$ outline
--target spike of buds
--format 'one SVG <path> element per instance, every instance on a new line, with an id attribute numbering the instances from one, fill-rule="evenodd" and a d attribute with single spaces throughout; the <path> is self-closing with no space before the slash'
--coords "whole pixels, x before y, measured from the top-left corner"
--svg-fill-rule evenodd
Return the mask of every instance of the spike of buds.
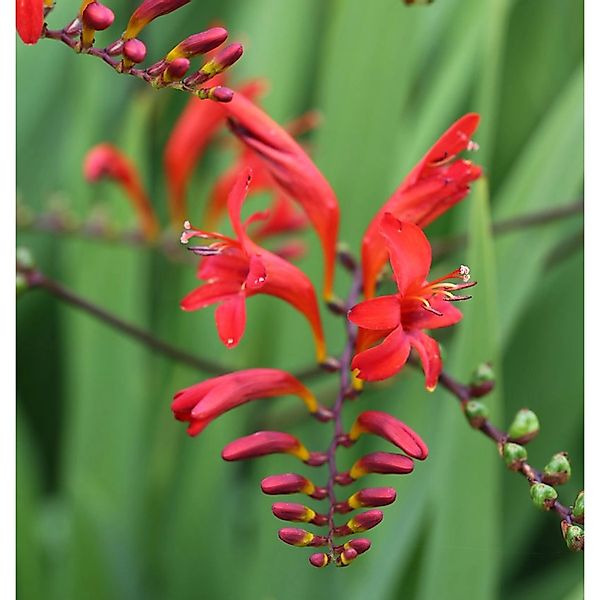
<path id="1" fill-rule="evenodd" d="M 584 492 L 582 489 L 577 496 L 572 510 L 572 517 L 574 521 L 580 524 L 584 524 Z"/>
<path id="2" fill-rule="evenodd" d="M 317 568 L 324 568 L 329 564 L 330 560 L 329 555 L 325 553 L 314 553 L 309 557 L 309 561 L 311 565 Z"/>
<path id="3" fill-rule="evenodd" d="M 555 489 L 552 487 L 543 483 L 534 483 L 530 489 L 530 496 L 535 506 L 540 509 L 548 511 L 553 507 L 557 499 L 558 495 Z"/>
<path id="4" fill-rule="evenodd" d="M 584 530 L 579 526 L 570 524 L 566 521 L 561 521 L 561 529 L 568 549 L 575 552 L 584 550 Z"/>
<path id="5" fill-rule="evenodd" d="M 383 520 L 383 512 L 379 510 L 370 510 L 355 516 L 345 524 L 334 529 L 334 535 L 340 537 L 366 531 L 375 527 Z"/>
<path id="6" fill-rule="evenodd" d="M 316 487 L 313 482 L 299 474 L 289 473 L 278 475 L 266 477 L 261 483 L 261 488 L 264 493 L 270 495 L 303 493 L 316 499 L 322 499 L 326 497 L 328 491 L 324 488 Z"/>
<path id="7" fill-rule="evenodd" d="M 325 525 L 328 521 L 328 517 L 317 513 L 315 511 L 304 505 L 296 503 L 277 502 L 272 505 L 272 512 L 277 518 L 288 521 L 303 522 L 311 523 L 318 526 Z"/>
<path id="8" fill-rule="evenodd" d="M 517 412 L 513 421 L 508 430 L 508 434 L 511 441 L 521 444 L 525 444 L 535 438 L 539 432 L 540 426 L 539 421 L 535 413 L 528 409 L 522 409 Z"/>
<path id="9" fill-rule="evenodd" d="M 471 400 L 464 405 L 464 412 L 470 424 L 473 428 L 478 429 L 485 423 L 489 416 L 489 411 L 486 405 L 481 402 L 475 400 Z"/>
<path id="10" fill-rule="evenodd" d="M 126 61 L 124 61 L 124 68 L 130 68 L 131 64 L 137 64 L 144 61 L 147 52 L 145 44 L 139 39 L 134 38 L 132 39 L 128 39 L 123 45 L 122 53 Z"/>
<path id="11" fill-rule="evenodd" d="M 387 440 L 413 458 L 424 460 L 428 454 L 428 449 L 426 445 L 423 441 L 412 429 L 402 422 L 389 414 L 379 411 L 365 411 L 358 416 L 349 433 L 349 439 L 355 441 L 364 433 L 368 433 L 379 436 Z"/>
<path id="12" fill-rule="evenodd" d="M 375 452 L 366 455 L 356 461 L 348 473 L 343 473 L 338 476 L 338 483 L 345 485 L 369 473 L 390 474 L 406 474 L 412 472 L 414 467 L 413 461 L 408 457 L 398 454 L 382 452 Z"/>
<path id="13" fill-rule="evenodd" d="M 281 528 L 278 533 L 279 538 L 284 542 L 291 545 L 299 547 L 313 546 L 315 547 L 327 545 L 327 538 L 322 536 L 315 535 L 303 529 L 297 528 Z"/>
<path id="14" fill-rule="evenodd" d="M 561 485 L 565 483 L 570 479 L 571 473 L 571 466 L 566 452 L 562 452 L 555 454 L 545 467 L 544 466 L 542 481 L 550 485 Z"/>
<path id="15" fill-rule="evenodd" d="M 121 37 L 126 40 L 134 38 L 152 21 L 157 18 L 172 12 L 187 4 L 191 0 L 144 0 L 141 5 L 137 8 L 131 16 L 125 31 Z"/>
<path id="16" fill-rule="evenodd" d="M 208 30 L 189 36 L 172 49 L 165 57 L 167 61 L 171 61 L 177 58 L 190 58 L 200 54 L 206 53 L 220 46 L 228 38 L 228 31 L 221 27 L 215 27 Z"/>
<path id="17" fill-rule="evenodd" d="M 509 442 L 503 445 L 502 450 L 502 455 L 507 466 L 510 470 L 519 471 L 524 463 L 527 459 L 527 451 L 523 446 Z"/>
<path id="18" fill-rule="evenodd" d="M 243 460 L 278 453 L 286 453 L 295 456 L 307 464 L 317 467 L 327 461 L 327 456 L 323 453 L 310 453 L 298 439 L 287 433 L 272 431 L 260 431 L 233 441 L 222 450 L 222 459 L 229 461 Z"/>

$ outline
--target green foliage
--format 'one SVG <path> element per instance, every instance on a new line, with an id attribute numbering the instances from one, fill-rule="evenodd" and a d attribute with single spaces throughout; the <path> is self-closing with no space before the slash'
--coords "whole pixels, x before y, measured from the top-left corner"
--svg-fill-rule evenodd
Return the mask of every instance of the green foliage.
<path id="1" fill-rule="evenodd" d="M 507 471 L 493 444 L 468 426 L 456 400 L 440 389 L 426 394 L 421 372 L 407 368 L 395 381 L 372 387 L 347 411 L 346 426 L 360 409 L 388 410 L 419 431 L 430 447 L 431 457 L 398 483 L 398 501 L 386 510 L 384 523 L 372 532 L 373 548 L 347 569 L 314 570 L 307 563 L 308 553 L 277 541 L 278 524 L 258 486 L 264 475 L 293 469 L 288 456 L 240 464 L 223 464 L 218 453 L 227 442 L 281 416 L 280 403 L 268 401 L 226 415 L 196 439 L 189 439 L 168 409 L 173 392 L 205 376 L 153 353 L 113 330 L 37 291 L 18 299 L 18 583 L 20 598 L 160 599 L 215 598 L 417 598 L 421 599 L 576 598 L 582 577 L 582 557 L 566 551 L 556 516 L 533 510 L 524 478 Z M 239 81 L 252 76 L 266 77 L 272 90 L 263 104 L 281 123 L 315 107 L 324 121 L 311 140 L 315 159 L 338 193 L 343 213 L 341 237 L 356 252 L 367 222 L 438 135 L 464 111 L 480 110 L 483 124 L 476 137 L 487 175 L 462 205 L 428 229 L 432 237 L 468 232 L 469 244 L 452 255 L 450 268 L 466 262 L 478 283 L 455 331 L 443 339 L 449 372 L 466 382 L 480 363 L 491 361 L 498 384 L 485 401 L 492 422 L 503 425 L 523 406 L 534 410 L 541 423 L 539 435 L 527 447 L 530 462 L 541 468 L 556 451 L 569 451 L 572 479 L 560 488 L 560 501 L 568 505 L 583 486 L 582 417 L 582 245 L 570 252 L 564 244 L 581 230 L 580 216 L 493 238 L 491 222 L 567 204 L 582 194 L 582 1 L 439 0 L 428 6 L 408 7 L 396 0 L 197 1 L 149 26 L 142 36 L 154 60 L 184 37 L 219 19 L 245 46 L 245 55 L 231 75 Z M 117 143 L 139 165 L 158 213 L 166 215 L 161 148 L 185 100 L 175 92 L 155 92 L 137 81 L 118 76 L 96 59 L 75 55 L 56 43 L 42 40 L 36 47 L 18 46 L 17 185 L 19 196 L 37 211 L 60 198 L 82 219 L 99 206 L 124 229 L 134 220 L 121 195 L 106 184 L 91 188 L 82 181 L 81 163 L 87 149 L 102 140 Z M 18 244 L 30 248 L 40 268 L 94 302 L 186 349 L 232 366 L 302 367 L 313 359 L 310 334 L 301 318 L 273 299 L 253 298 L 249 304 L 248 332 L 237 350 L 229 353 L 218 342 L 210 312 L 184 314 L 178 308 L 179 299 L 196 284 L 193 269 L 149 250 L 22 232 Z M 207 191 L 225 162 L 212 152 L 200 166 L 189 204 L 193 216 L 201 213 Z M 330 429 L 299 421 L 291 429 L 312 447 L 323 448 Z M 320 253 L 311 233 L 309 255 L 300 265 L 319 283 Z M 339 350 L 340 321 L 327 316 L 326 328 L 333 354 Z M 77 5 L 60 0 L 49 24 L 65 23 Z M 122 30 L 132 3 L 114 0 L 115 31 Z M 372 443 L 361 439 L 359 447 L 339 453 L 342 468 Z M 326 398 L 331 391 L 325 379 L 313 388 Z M 445 273 L 447 264 L 436 263 L 433 273 Z M 338 274 L 339 294 L 348 281 Z M 372 477 L 373 485 L 388 484 L 384 478 Z"/>

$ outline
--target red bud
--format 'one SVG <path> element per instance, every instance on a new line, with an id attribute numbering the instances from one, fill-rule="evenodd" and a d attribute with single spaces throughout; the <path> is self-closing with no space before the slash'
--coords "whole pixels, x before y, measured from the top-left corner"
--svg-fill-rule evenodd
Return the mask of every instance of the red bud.
<path id="1" fill-rule="evenodd" d="M 397 454 L 382 452 L 375 452 L 366 455 L 359 459 L 352 467 L 349 473 L 350 479 L 357 479 L 369 473 L 392 474 L 406 474 L 412 472 L 414 465 L 413 461 L 409 458 L 405 456 Z"/>
<path id="2" fill-rule="evenodd" d="M 91 2 L 85 9 L 82 15 L 82 21 L 84 25 L 96 31 L 103 31 L 112 25 L 114 21 L 114 13 L 107 7 L 98 2 Z"/>
<path id="3" fill-rule="evenodd" d="M 322 546 L 327 544 L 327 538 L 322 536 L 315 535 L 303 529 L 295 528 L 284 528 L 279 530 L 278 535 L 281 540 L 286 543 L 295 546 L 303 547 L 306 546 Z"/>
<path id="4" fill-rule="evenodd" d="M 242 460 L 277 453 L 286 453 L 294 455 L 306 462 L 310 459 L 310 453 L 298 439 L 287 433 L 271 431 L 261 431 L 236 440 L 227 445 L 222 452 L 223 459 L 230 461 Z"/>
<path id="5" fill-rule="evenodd" d="M 142 62 L 145 59 L 147 50 L 145 44 L 139 40 L 134 38 L 128 40 L 124 43 L 122 52 L 124 57 L 133 63 L 137 64 Z"/>

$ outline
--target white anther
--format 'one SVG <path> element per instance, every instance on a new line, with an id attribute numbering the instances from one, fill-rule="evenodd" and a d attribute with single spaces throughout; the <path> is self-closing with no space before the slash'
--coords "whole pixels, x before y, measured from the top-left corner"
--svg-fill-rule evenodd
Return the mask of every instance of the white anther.
<path id="1" fill-rule="evenodd" d="M 469 267 L 465 265 L 461 265 L 459 269 L 459 273 L 462 278 L 464 282 L 468 282 L 470 278 L 470 269 Z"/>

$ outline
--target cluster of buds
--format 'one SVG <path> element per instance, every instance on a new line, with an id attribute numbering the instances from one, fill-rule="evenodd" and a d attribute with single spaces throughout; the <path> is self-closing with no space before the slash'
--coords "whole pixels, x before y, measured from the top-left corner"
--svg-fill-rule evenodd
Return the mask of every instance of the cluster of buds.
<path id="1" fill-rule="evenodd" d="M 227 39 L 228 31 L 221 27 L 214 27 L 208 30 L 188 36 L 157 62 L 144 69 L 135 66 L 144 62 L 147 54 L 146 44 L 139 37 L 146 26 L 159 17 L 166 15 L 188 4 L 191 0 L 144 0 L 131 15 L 125 30 L 118 39 L 103 48 L 95 48 L 96 33 L 110 28 L 115 18 L 112 10 L 97 0 L 82 0 L 77 17 L 61 30 L 51 31 L 46 28 L 44 19 L 53 7 L 53 0 L 23 0 L 17 3 L 17 30 L 24 43 L 34 44 L 43 36 L 59 39 L 78 52 L 92 54 L 100 57 L 119 72 L 131 73 L 158 88 L 168 87 L 187 91 L 202 99 L 210 99 L 219 102 L 230 102 L 233 96 L 233 90 L 220 85 L 206 86 L 212 79 L 232 66 L 243 54 L 242 44 L 236 43 L 217 50 Z M 198 70 L 192 67 L 193 58 L 211 53 L 208 59 Z"/>

